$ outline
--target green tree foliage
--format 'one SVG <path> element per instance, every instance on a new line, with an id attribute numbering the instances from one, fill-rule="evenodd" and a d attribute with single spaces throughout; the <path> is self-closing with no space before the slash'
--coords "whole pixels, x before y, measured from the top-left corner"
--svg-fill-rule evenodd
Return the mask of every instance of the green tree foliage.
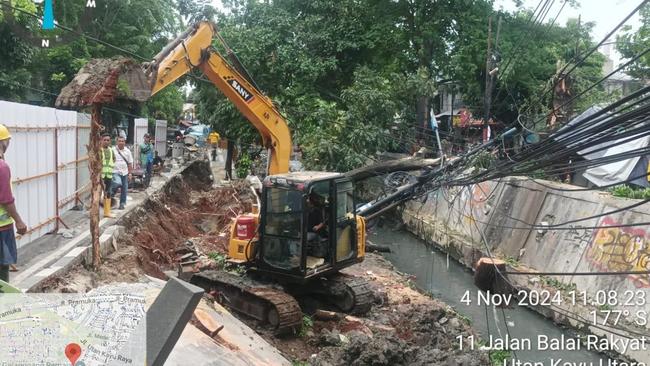
<path id="1" fill-rule="evenodd" d="M 19 39 L 13 32 L 5 20 L 4 9 L 0 6 L 0 45 L 3 45 L 0 49 L 0 98 L 5 99 L 21 101 L 25 101 L 28 95 L 28 90 L 25 90 L 24 85 L 29 85 L 32 80 L 32 73 L 34 68 L 32 63 L 36 55 L 36 50 L 32 47 Z M 33 3 L 25 0 L 12 2 L 15 7 L 29 11 L 33 10 L 35 7 Z M 15 16 L 16 21 L 21 24 L 27 26 L 34 22 L 33 20 L 18 13 Z"/>
<path id="2" fill-rule="evenodd" d="M 180 89 L 177 87 L 170 86 L 162 90 L 146 102 L 143 113 L 155 119 L 167 120 L 169 126 L 175 125 L 178 119 L 181 114 L 184 101 L 184 96 Z"/>
<path id="3" fill-rule="evenodd" d="M 288 121 L 294 142 L 302 146 L 308 168 L 344 171 L 362 165 L 381 151 L 408 152 L 417 139 L 433 144 L 428 118 L 430 108 L 437 109 L 436 93 L 439 80 L 453 80 L 475 115 L 483 115 L 488 18 L 492 17 L 494 34 L 500 17 L 502 24 L 497 52 L 501 60 L 499 66 L 510 65 L 499 73 L 495 84 L 492 114 L 509 125 L 515 124 L 519 114 L 541 116 L 549 112 L 551 92 L 540 97 L 542 89 L 548 90 L 558 67 L 572 63 L 594 45 L 589 36 L 592 25 L 572 21 L 565 25 L 532 23 L 530 10 L 522 10 L 512 13 L 494 10 L 492 0 L 310 0 L 224 0 L 225 13 L 219 13 L 209 6 L 210 0 L 107 0 L 99 2 L 87 34 L 118 47 L 114 48 L 87 38 L 80 38 L 69 44 L 47 50 L 28 47 L 0 23 L 0 40 L 5 45 L 0 52 L 0 78 L 10 78 L 18 87 L 0 88 L 0 97 L 24 100 L 27 95 L 21 85 L 30 85 L 55 94 L 90 57 L 135 56 L 139 62 L 149 60 L 175 35 L 197 20 L 212 19 L 262 91 L 271 97 Z M 188 77 L 177 84 L 189 81 L 196 87 L 192 94 L 201 121 L 210 124 L 224 136 L 246 145 L 259 142 L 259 135 L 226 98 L 211 83 Z M 146 104 L 143 110 L 131 112 L 174 121 L 180 112 L 183 98 L 178 87 L 170 86 Z M 576 94 L 600 77 L 603 57 L 595 53 L 573 73 Z M 57 21 L 74 24 L 82 11 L 78 0 L 57 0 Z M 600 89 L 575 105 L 579 109 L 607 98 Z M 647 38 L 642 31 L 628 35 L 630 44 L 642 43 Z M 33 1 L 13 0 L 17 5 L 34 10 Z M 226 48 L 215 43 L 216 50 L 226 55 Z M 52 104 L 53 96 L 47 96 L 44 104 Z M 33 19 L 19 18 L 21 22 L 33 23 Z"/>
<path id="4" fill-rule="evenodd" d="M 497 30 L 498 19 L 502 22 L 499 41 L 495 51 L 500 60 L 493 97 L 491 114 L 501 121 L 512 124 L 520 114 L 533 119 L 542 117 L 541 129 L 544 123 L 544 115 L 550 111 L 553 77 L 565 65 L 570 64 L 569 68 L 595 44 L 590 37 L 592 23 L 578 23 L 577 19 L 570 19 L 565 26 L 549 22 L 542 24 L 532 22 L 533 14 L 527 10 L 521 10 L 515 13 L 497 12 L 476 13 L 469 17 L 459 36 L 458 50 L 452 56 L 452 66 L 449 75 L 461 85 L 460 89 L 466 102 L 480 118 L 484 115 L 483 100 L 485 89 L 485 69 L 487 42 L 487 31 L 488 17 L 492 17 L 493 24 L 492 28 L 493 38 Z M 571 74 L 574 81 L 573 96 L 579 93 L 601 77 L 604 58 L 600 53 L 595 52 Z M 581 110 L 606 98 L 599 88 L 587 98 L 581 99 L 575 109 Z"/>
<path id="5" fill-rule="evenodd" d="M 33 47 L 14 35 L 5 23 L 0 23 L 0 36 L 3 46 L 0 56 L 0 78 L 12 81 L 11 86 L 1 88 L 0 95 L 12 100 L 25 100 L 29 95 L 33 99 L 40 99 L 44 105 L 52 105 L 60 89 L 70 81 L 81 67 L 91 58 L 108 57 L 119 55 L 133 57 L 139 62 L 151 59 L 168 41 L 180 29 L 174 4 L 166 0 L 106 0 L 97 2 L 97 7 L 92 13 L 92 18 L 83 30 L 84 34 L 120 48 L 113 48 L 85 37 L 80 37 L 65 45 L 48 48 L 39 48 Z M 171 86 L 151 100 L 142 111 L 149 116 L 174 121 L 182 108 L 183 101 L 179 87 Z M 60 24 L 75 30 L 84 10 L 85 2 L 76 0 L 57 0 L 54 8 L 56 21 Z M 31 29 L 38 29 L 38 24 L 34 18 L 16 11 L 13 16 Z M 37 13 L 33 1 L 21 0 L 14 1 L 13 5 L 30 12 Z M 46 93 L 33 92 L 24 85 L 31 85 L 36 89 L 44 89 Z M 67 34 L 62 30 L 55 30 L 56 33 Z"/>
<path id="6" fill-rule="evenodd" d="M 625 59 L 631 59 L 644 52 L 650 47 L 650 7 L 647 3 L 640 10 L 641 25 L 639 29 L 634 32 L 630 26 L 625 26 L 623 30 L 625 33 L 617 37 L 617 49 Z M 627 71 L 630 75 L 645 80 L 650 79 L 650 53 L 645 53 L 639 60 L 631 65 Z"/>

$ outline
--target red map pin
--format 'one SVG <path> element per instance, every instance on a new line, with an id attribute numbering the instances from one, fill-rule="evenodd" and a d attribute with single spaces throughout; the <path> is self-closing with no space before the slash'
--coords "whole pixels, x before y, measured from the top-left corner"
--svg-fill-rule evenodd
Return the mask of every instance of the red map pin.
<path id="1" fill-rule="evenodd" d="M 65 349 L 65 353 L 66 357 L 70 360 L 72 366 L 74 366 L 76 362 L 79 358 L 81 355 L 81 348 L 78 344 L 74 343 L 71 343 L 67 345 Z"/>

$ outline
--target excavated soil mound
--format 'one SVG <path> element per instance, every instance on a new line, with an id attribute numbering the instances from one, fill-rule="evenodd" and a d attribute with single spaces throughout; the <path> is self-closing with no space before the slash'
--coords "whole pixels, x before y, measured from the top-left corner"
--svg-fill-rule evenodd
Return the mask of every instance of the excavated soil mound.
<path id="1" fill-rule="evenodd" d="M 368 365 L 379 366 L 410 365 L 481 366 L 490 365 L 487 354 L 482 351 L 459 351 L 457 336 L 461 334 L 468 336 L 474 332 L 465 319 L 447 305 L 420 292 L 412 286 L 409 277 L 396 272 L 391 264 L 379 254 L 368 253 L 364 262 L 343 270 L 347 274 L 365 277 L 373 290 L 376 300 L 372 310 L 363 317 L 356 317 L 340 314 L 337 319 L 322 321 L 313 316 L 313 326 L 299 337 L 279 339 L 258 327 L 258 332 L 262 332 L 267 340 L 283 352 L 287 358 L 299 361 L 314 366 L 352 365 Z"/>
<path id="2" fill-rule="evenodd" d="M 207 262 L 207 255 L 215 252 L 224 254 L 227 247 L 229 226 L 232 219 L 251 207 L 252 197 L 246 183 L 236 183 L 231 187 L 213 187 L 208 163 L 198 162 L 186 169 L 182 175 L 174 178 L 159 192 L 153 195 L 138 207 L 123 217 L 118 224 L 125 226 L 125 232 L 116 243 L 117 250 L 105 258 L 99 272 L 89 270 L 80 265 L 65 275 L 51 279 L 42 286 L 42 290 L 48 292 L 83 292 L 102 284 L 114 282 L 134 282 L 144 274 L 165 279 L 164 271 L 177 270 L 178 264 L 182 259 L 176 250 L 190 242 L 195 253 Z"/>

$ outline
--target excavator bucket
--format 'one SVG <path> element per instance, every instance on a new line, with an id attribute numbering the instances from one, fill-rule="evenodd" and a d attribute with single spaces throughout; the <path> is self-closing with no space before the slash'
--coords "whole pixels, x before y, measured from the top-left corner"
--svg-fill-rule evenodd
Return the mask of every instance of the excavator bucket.
<path id="1" fill-rule="evenodd" d="M 78 108 L 98 104 L 107 104 L 119 100 L 128 100 L 143 102 L 151 97 L 151 86 L 142 69 L 140 64 L 128 58 L 119 57 L 110 59 L 92 59 L 80 70 L 72 81 L 63 88 L 56 101 L 56 106 L 64 108 Z"/>

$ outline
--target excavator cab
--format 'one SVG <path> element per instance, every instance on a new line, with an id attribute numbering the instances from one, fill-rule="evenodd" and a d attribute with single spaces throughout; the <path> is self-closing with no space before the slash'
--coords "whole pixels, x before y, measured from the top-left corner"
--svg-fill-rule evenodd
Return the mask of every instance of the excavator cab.
<path id="1" fill-rule="evenodd" d="M 342 174 L 325 172 L 295 172 L 286 174 L 267 176 L 264 181 L 262 196 L 262 211 L 255 260 L 255 267 L 258 271 L 272 273 L 286 279 L 300 282 L 309 278 L 335 272 L 343 268 L 363 260 L 364 243 L 358 241 L 365 238 L 357 235 L 357 219 L 354 208 L 353 183 Z"/>

